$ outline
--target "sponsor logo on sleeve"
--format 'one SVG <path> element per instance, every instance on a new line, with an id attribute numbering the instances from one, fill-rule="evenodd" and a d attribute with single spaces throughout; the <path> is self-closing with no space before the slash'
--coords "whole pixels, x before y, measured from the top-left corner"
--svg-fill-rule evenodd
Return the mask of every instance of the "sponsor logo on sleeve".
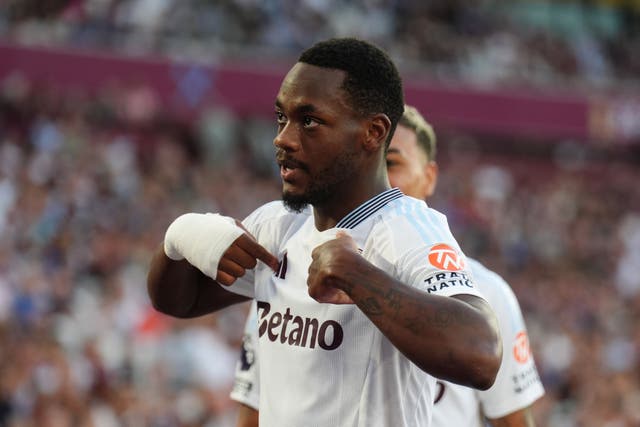
<path id="1" fill-rule="evenodd" d="M 469 276 L 463 272 L 445 271 L 443 272 L 439 272 L 428 277 L 422 280 L 425 286 L 425 290 L 429 293 L 433 293 L 451 288 L 474 288 L 473 282 Z"/>
<path id="2" fill-rule="evenodd" d="M 463 256 L 457 250 L 446 244 L 441 243 L 433 246 L 430 250 L 428 255 L 428 259 L 431 265 L 432 265 L 438 269 L 448 271 L 459 271 L 465 268 L 465 264 Z"/>
<path id="3" fill-rule="evenodd" d="M 249 370 L 254 363 L 255 359 L 255 351 L 253 345 L 252 336 L 248 334 L 244 334 L 242 342 L 240 361 L 240 368 L 243 372 Z"/>
<path id="4" fill-rule="evenodd" d="M 519 363 L 523 364 L 527 363 L 529 359 L 531 354 L 528 337 L 526 331 L 522 331 L 517 334 L 514 344 L 513 349 L 513 353 L 515 360 Z"/>
<path id="5" fill-rule="evenodd" d="M 533 361 L 528 338 L 526 331 L 521 331 L 516 336 L 512 350 L 514 358 L 519 364 L 511 378 L 513 385 L 513 391 L 517 394 L 525 393 L 531 387 L 537 384 L 540 384 L 539 374 Z"/>
<path id="6" fill-rule="evenodd" d="M 255 350 L 253 346 L 253 341 L 251 335 L 245 334 L 242 342 L 240 358 L 238 362 L 235 380 L 233 385 L 232 394 L 248 399 L 251 392 L 254 386 L 253 377 L 249 373 L 255 362 Z"/>
<path id="7" fill-rule="evenodd" d="M 541 383 L 538 372 L 534 364 L 528 367 L 521 371 L 517 372 L 511 376 L 513 388 L 514 393 L 519 394 L 527 392 L 532 386 L 539 385 Z"/>

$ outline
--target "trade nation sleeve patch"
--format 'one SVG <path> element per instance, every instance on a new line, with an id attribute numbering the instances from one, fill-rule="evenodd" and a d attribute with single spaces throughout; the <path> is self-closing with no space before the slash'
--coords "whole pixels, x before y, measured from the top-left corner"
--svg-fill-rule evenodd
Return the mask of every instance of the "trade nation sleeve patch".
<path id="1" fill-rule="evenodd" d="M 465 268 L 464 258 L 460 252 L 448 245 L 443 243 L 433 245 L 429 252 L 428 257 L 430 264 L 440 270 L 451 271 L 459 271 Z"/>

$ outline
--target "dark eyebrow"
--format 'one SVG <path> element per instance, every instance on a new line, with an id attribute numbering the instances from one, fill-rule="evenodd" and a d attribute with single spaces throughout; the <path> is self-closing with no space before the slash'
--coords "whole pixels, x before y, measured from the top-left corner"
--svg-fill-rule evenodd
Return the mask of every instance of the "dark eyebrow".
<path id="1" fill-rule="evenodd" d="M 297 112 L 302 114 L 307 113 L 312 113 L 317 112 L 317 108 L 314 106 L 310 104 L 303 104 L 305 105 L 298 106 L 296 109 Z"/>
<path id="2" fill-rule="evenodd" d="M 301 104 L 303 105 L 296 106 L 294 111 L 296 112 L 294 113 L 300 114 L 313 113 L 318 111 L 316 107 L 314 105 L 310 104 Z M 279 100 L 275 100 L 275 107 L 281 109 L 283 109 L 282 104 Z"/>
<path id="3" fill-rule="evenodd" d="M 393 147 L 389 147 L 387 150 L 387 154 L 391 153 L 400 154 L 401 154 L 401 150 L 398 149 Z"/>

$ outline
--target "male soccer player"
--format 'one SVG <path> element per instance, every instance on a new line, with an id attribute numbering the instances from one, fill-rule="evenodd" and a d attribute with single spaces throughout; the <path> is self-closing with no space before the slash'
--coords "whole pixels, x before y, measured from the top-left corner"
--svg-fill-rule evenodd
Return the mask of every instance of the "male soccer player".
<path id="1" fill-rule="evenodd" d="M 437 377 L 484 390 L 492 385 L 501 360 L 500 334 L 493 312 L 468 275 L 465 258 L 448 228 L 444 216 L 389 186 L 384 153 L 404 108 L 401 80 L 393 62 L 379 48 L 357 39 L 334 39 L 318 43 L 305 51 L 283 80 L 274 105 L 278 126 L 274 144 L 283 183 L 283 201 L 263 205 L 241 223 L 216 214 L 183 214 L 168 227 L 163 244 L 154 256 L 148 276 L 148 292 L 156 309 L 179 318 L 206 314 L 238 301 L 238 295 L 256 299 L 260 358 L 260 424 L 264 426 L 429 426 Z"/>
<path id="2" fill-rule="evenodd" d="M 493 427 L 534 427 L 530 406 L 545 393 L 529 348 L 526 328 L 518 302 L 512 290 L 502 278 L 476 261 L 469 259 L 469 265 L 476 284 L 495 311 L 500 327 L 504 352 L 502 363 L 494 384 L 489 390 L 481 391 L 444 381 L 438 381 L 433 414 L 433 427 L 457 426 L 462 427 L 480 427 L 485 417 Z M 435 162 L 436 138 L 432 128 L 414 107 L 405 106 L 404 113 L 400 120 L 387 151 L 387 171 L 391 185 L 396 186 L 407 195 L 420 199 L 426 199 L 434 193 L 439 168 Z M 257 427 L 257 414 L 259 399 L 259 355 L 256 351 L 257 333 L 256 310 L 252 307 L 246 325 L 243 341 L 241 363 L 238 363 L 232 398 L 240 403 L 237 427 Z"/>

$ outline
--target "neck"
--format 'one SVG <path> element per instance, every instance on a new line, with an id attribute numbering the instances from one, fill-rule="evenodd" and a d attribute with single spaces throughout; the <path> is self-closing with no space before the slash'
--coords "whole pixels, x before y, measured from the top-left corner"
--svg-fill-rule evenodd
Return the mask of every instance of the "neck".
<path id="1" fill-rule="evenodd" d="M 332 194 L 331 198 L 322 203 L 315 204 L 313 208 L 315 224 L 317 230 L 322 231 L 335 227 L 338 222 L 348 214 L 362 204 L 373 197 L 391 188 L 386 173 L 375 177 L 377 179 L 370 179 L 359 185 L 355 183 L 344 185 L 339 188 Z"/>

